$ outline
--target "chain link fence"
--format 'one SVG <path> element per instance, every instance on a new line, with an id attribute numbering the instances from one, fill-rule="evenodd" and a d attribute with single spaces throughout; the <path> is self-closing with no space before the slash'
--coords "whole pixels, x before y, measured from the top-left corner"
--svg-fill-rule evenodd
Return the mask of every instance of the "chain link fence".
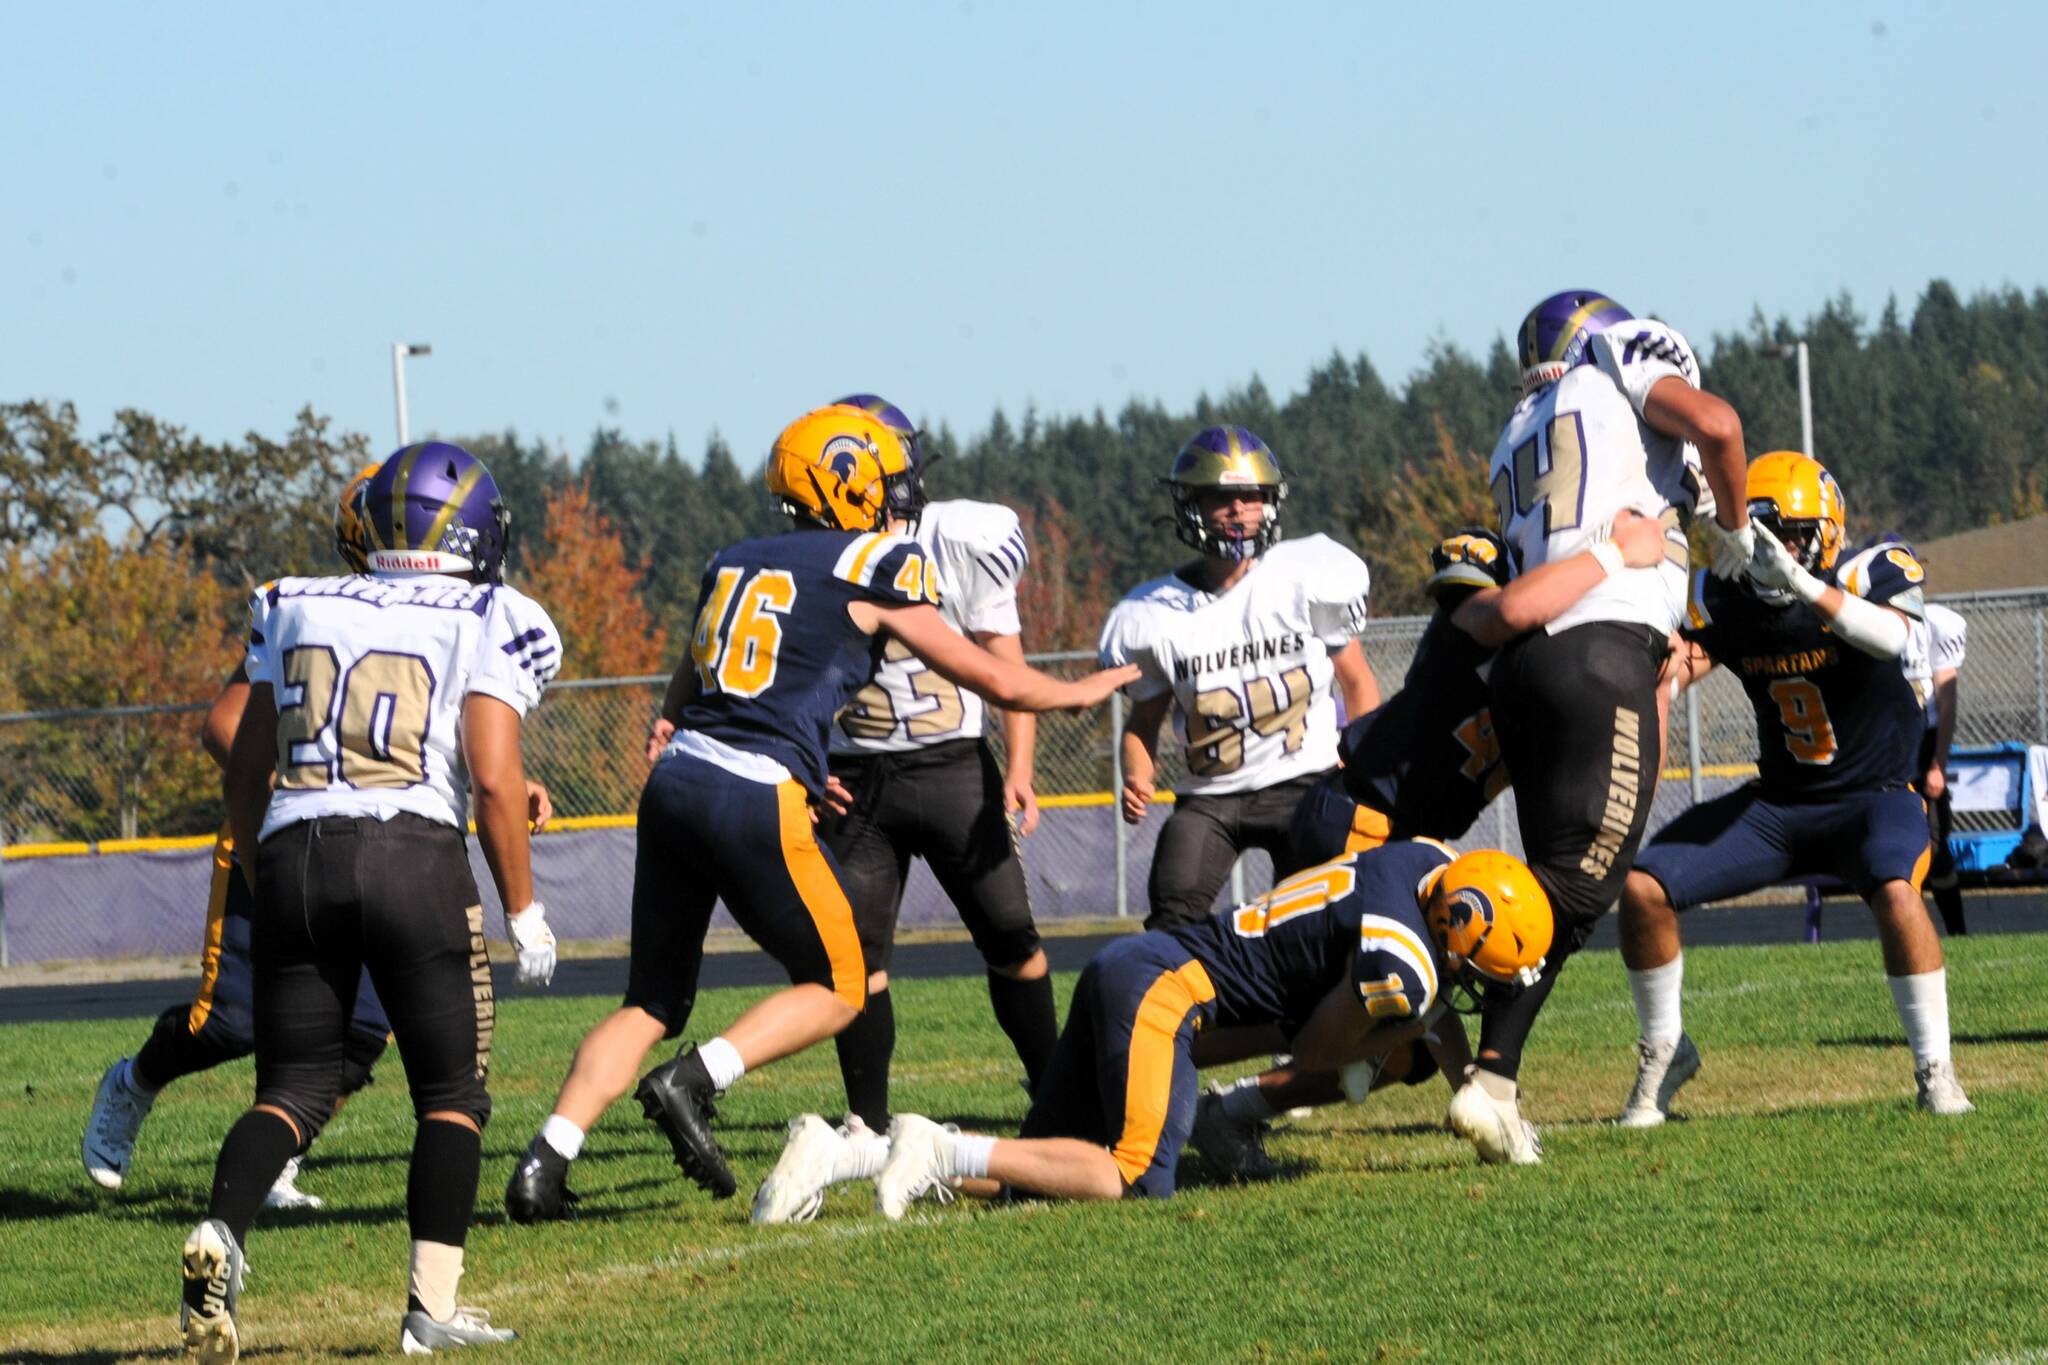
<path id="1" fill-rule="evenodd" d="M 33 908 L 47 911 L 36 957 L 94 956 L 126 942 L 99 922 L 128 912 L 120 897 L 154 895 L 172 867 L 197 866 L 201 882 L 169 916 L 189 943 L 197 938 L 207 841 L 221 820 L 218 774 L 195 742 L 203 704 L 89 711 L 0 714 L 0 850 L 6 858 L 0 892 L 0 939 Z M 527 770 L 549 787 L 557 810 L 555 832 L 536 841 L 536 877 L 550 907 L 588 907 L 581 917 L 561 915 L 568 932 L 598 937 L 623 936 L 632 878 L 630 828 L 646 766 L 644 744 L 666 677 L 558 682 L 525 726 Z M 1152 847 L 1170 807 L 1162 802 L 1136 828 L 1123 826 L 1116 805 L 1121 697 L 1089 713 L 1041 717 L 1035 775 L 1043 809 L 1039 828 L 1023 845 L 1034 904 L 1042 918 L 1142 915 Z M 1955 743 L 2048 742 L 2048 589 L 1943 597 L 1970 623 Z M 1751 709 L 1734 677 L 1719 669 L 1673 707 L 1653 831 L 1693 801 L 1718 795 L 1753 774 L 1755 734 Z M 1362 642 L 1384 693 L 1398 689 L 1425 623 L 1419 617 L 1371 621 Z M 156 868 L 115 883 L 65 888 L 62 909 L 27 904 L 51 894 L 66 865 L 133 863 Z M 1483 815 L 1465 842 L 1520 850 L 1511 793 Z M 921 868 L 906 895 L 905 924 L 951 922 L 952 914 Z M 1264 854 L 1247 857 L 1226 896 L 1256 893 L 1270 880 Z M 1037 665 L 1065 677 L 1093 668 L 1092 653 L 1035 655 Z M 1162 742 L 1162 792 L 1181 777 L 1178 746 Z"/>

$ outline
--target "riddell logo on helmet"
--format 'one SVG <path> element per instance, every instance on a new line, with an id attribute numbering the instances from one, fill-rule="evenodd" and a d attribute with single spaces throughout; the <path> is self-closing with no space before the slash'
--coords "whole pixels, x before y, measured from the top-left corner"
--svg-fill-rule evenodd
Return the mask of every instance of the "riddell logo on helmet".
<path id="1" fill-rule="evenodd" d="M 439 552 L 418 552 L 398 550 L 377 550 L 369 557 L 372 565 L 376 570 L 407 572 L 447 572 L 451 567 L 451 561 L 455 558 Z"/>

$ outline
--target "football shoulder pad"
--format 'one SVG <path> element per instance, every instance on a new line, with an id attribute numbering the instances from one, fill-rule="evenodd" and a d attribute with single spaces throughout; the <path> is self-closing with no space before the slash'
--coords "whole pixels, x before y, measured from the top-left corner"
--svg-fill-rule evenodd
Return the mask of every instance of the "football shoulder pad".
<path id="1" fill-rule="evenodd" d="M 1363 1006 L 1375 1021 L 1400 1020 L 1423 1017 L 1435 1006 L 1440 988 L 1437 961 L 1425 927 L 1406 918 L 1370 913 L 1360 915 L 1360 937 L 1353 978 Z"/>
<path id="2" fill-rule="evenodd" d="M 1021 578 L 1029 561 L 1029 552 L 1017 512 L 1003 505 L 963 500 L 930 503 L 924 512 L 933 522 L 933 551 L 940 559 L 948 582 L 960 581 L 971 568 L 998 586 L 1013 586 Z"/>
<path id="3" fill-rule="evenodd" d="M 1837 584 L 1843 591 L 1877 604 L 1891 607 L 1916 620 L 1925 615 L 1924 595 L 1925 569 L 1908 549 L 1894 542 L 1887 542 L 1870 548 L 1852 557 L 1835 574 Z"/>
<path id="4" fill-rule="evenodd" d="M 1353 551 L 1319 533 L 1298 540 L 1282 542 L 1267 552 L 1261 572 L 1286 572 L 1294 578 L 1317 635 L 1333 646 L 1363 631 L 1367 618 L 1370 594 L 1370 570 L 1362 558 Z"/>
<path id="5" fill-rule="evenodd" d="M 1594 363 L 1623 391 L 1638 414 L 1643 412 L 1650 391 L 1660 380 L 1674 375 L 1695 388 L 1699 387 L 1700 367 L 1691 346 L 1679 331 L 1653 319 L 1636 319 L 1591 337 L 1589 353 Z"/>

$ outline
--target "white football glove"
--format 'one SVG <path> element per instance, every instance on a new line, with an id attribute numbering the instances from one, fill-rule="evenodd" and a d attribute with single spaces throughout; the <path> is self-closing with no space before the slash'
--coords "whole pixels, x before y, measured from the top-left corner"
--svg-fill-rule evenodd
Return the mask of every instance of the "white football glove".
<path id="1" fill-rule="evenodd" d="M 1758 542 L 1753 524 L 1747 522 L 1740 528 L 1732 531 L 1720 525 L 1718 520 L 1710 518 L 1705 523 L 1714 548 L 1710 571 L 1717 579 L 1728 580 L 1736 578 L 1751 564 Z"/>
<path id="2" fill-rule="evenodd" d="M 1802 601 L 1810 603 L 1816 600 L 1824 590 L 1825 585 L 1803 567 L 1773 534 L 1756 537 L 1755 549 L 1748 567 L 1748 573 L 1752 580 L 1762 586 L 1785 591 Z"/>
<path id="3" fill-rule="evenodd" d="M 519 955 L 517 978 L 520 985 L 528 987 L 547 987 L 551 982 L 557 962 L 556 938 L 546 922 L 545 908 L 540 901 L 534 901 L 522 912 L 505 916 L 508 933 Z"/>

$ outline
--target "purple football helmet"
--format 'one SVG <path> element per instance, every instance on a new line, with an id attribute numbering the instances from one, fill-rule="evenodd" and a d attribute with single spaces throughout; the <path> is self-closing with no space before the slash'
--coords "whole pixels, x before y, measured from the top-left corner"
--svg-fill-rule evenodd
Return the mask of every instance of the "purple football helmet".
<path id="1" fill-rule="evenodd" d="M 437 573 L 475 576 L 479 581 L 500 582 L 510 543 L 510 514 L 486 465 L 467 450 L 449 443 L 427 442 L 405 446 L 389 457 L 363 490 L 361 512 L 368 538 L 370 571 L 379 574 Z"/>
<path id="2" fill-rule="evenodd" d="M 914 522 L 929 499 L 922 481 L 927 457 L 921 432 L 901 409 L 880 396 L 869 393 L 858 393 L 835 399 L 834 406 L 853 406 L 869 413 L 898 436 L 908 452 L 910 466 L 908 479 L 892 479 L 885 488 L 885 506 L 888 515 Z"/>
<path id="3" fill-rule="evenodd" d="M 1561 378 L 1568 370 L 1585 361 L 1589 338 L 1635 316 L 1625 308 L 1597 291 L 1569 290 L 1549 296 L 1531 309 L 1521 324 L 1518 349 L 1524 390 L 1531 393 Z"/>

